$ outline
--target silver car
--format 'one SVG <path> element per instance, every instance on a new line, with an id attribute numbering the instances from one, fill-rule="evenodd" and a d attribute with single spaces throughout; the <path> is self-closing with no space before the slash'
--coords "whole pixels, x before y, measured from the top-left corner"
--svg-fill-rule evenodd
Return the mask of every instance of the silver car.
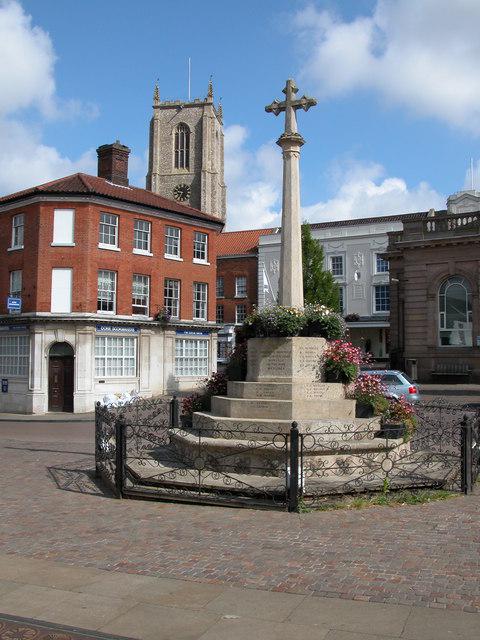
<path id="1" fill-rule="evenodd" d="M 381 379 L 382 383 L 387 387 L 387 397 L 397 398 L 404 396 L 407 401 L 413 404 L 420 401 L 421 399 L 417 383 L 413 382 L 405 373 L 397 370 L 370 370 L 366 371 L 362 371 L 360 375 L 371 374 L 378 375 Z"/>

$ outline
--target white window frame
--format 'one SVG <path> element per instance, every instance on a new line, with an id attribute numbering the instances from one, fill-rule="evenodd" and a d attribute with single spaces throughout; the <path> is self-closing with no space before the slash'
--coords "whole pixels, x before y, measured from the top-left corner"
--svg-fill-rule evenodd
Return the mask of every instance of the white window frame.
<path id="1" fill-rule="evenodd" d="M 193 285 L 193 320 L 199 320 L 206 321 L 208 318 L 208 283 L 194 282 Z"/>
<path id="2" fill-rule="evenodd" d="M 115 315 L 116 311 L 117 285 L 117 272 L 103 269 L 99 269 L 97 275 L 97 313 Z M 109 302 L 108 298 L 101 297 L 99 293 L 104 292 L 110 293 L 112 289 L 100 289 L 100 274 L 108 274 L 113 274 L 113 279 L 110 279 L 110 282 L 113 282 L 113 310 L 98 309 L 100 302 Z"/>
<path id="3" fill-rule="evenodd" d="M 119 244 L 119 216 L 115 214 L 104 212 L 100 212 L 99 233 L 99 237 L 98 248 L 105 249 L 116 251 L 120 251 Z M 104 241 L 109 239 L 113 235 L 113 241 L 114 242 Z M 113 229 L 113 234 L 112 234 L 109 229 Z"/>
<path id="4" fill-rule="evenodd" d="M 195 338 L 175 338 L 175 377 L 201 377 L 203 378 L 209 374 L 209 342 L 208 338 L 197 339 Z"/>
<path id="5" fill-rule="evenodd" d="M 246 298 L 247 296 L 247 276 L 243 275 L 239 275 L 241 276 L 235 276 L 235 297 L 238 298 Z M 240 288 L 239 284 L 241 282 L 245 285 L 241 287 Z"/>
<path id="6" fill-rule="evenodd" d="M 164 258 L 182 261 L 181 254 L 181 228 L 172 226 L 165 226 L 165 235 Z M 176 252 L 170 252 L 171 248 L 176 248 Z"/>
<path id="7" fill-rule="evenodd" d="M 21 213 L 13 216 L 12 221 L 11 246 L 8 250 L 16 250 L 24 248 L 24 232 L 25 214 Z"/>
<path id="8" fill-rule="evenodd" d="M 244 321 L 247 315 L 247 305 L 242 303 L 243 304 L 237 304 L 235 307 L 235 324 L 243 324 Z M 239 319 L 239 309 L 241 309 L 244 311 L 243 315 L 243 319 Z"/>
<path id="9" fill-rule="evenodd" d="M 75 216 L 75 209 L 55 209 L 54 214 L 53 237 L 51 246 L 56 246 L 71 247 L 75 246 L 74 238 Z"/>
<path id="10" fill-rule="evenodd" d="M 387 260 L 383 260 L 380 253 L 375 253 L 374 256 L 374 273 L 376 274 L 380 274 L 384 275 L 389 273 L 389 261 Z M 387 264 L 387 269 L 382 271 L 378 269 L 378 261 L 381 260 Z"/>
<path id="11" fill-rule="evenodd" d="M 132 279 L 132 315 L 149 316 L 150 300 L 150 276 L 141 274 L 133 274 Z M 136 284 L 143 289 L 143 291 L 135 290 Z M 136 311 L 135 308 L 143 309 L 143 311 Z"/>
<path id="12" fill-rule="evenodd" d="M 224 298 L 225 296 L 225 289 L 224 276 L 217 276 L 216 283 L 216 297 L 219 298 Z"/>
<path id="13" fill-rule="evenodd" d="M 10 274 L 9 295 L 12 297 L 16 297 L 21 298 L 22 296 L 22 286 L 23 274 L 22 270 L 12 270 Z M 17 283 L 15 283 L 15 279 L 17 279 Z"/>
<path id="14" fill-rule="evenodd" d="M 329 264 L 329 269 L 335 279 L 336 278 L 341 279 L 345 277 L 345 258 L 344 254 L 332 254 L 328 256 Z M 334 259 L 337 258 L 341 259 L 342 269 L 341 273 L 334 273 L 333 264 L 333 259 Z"/>
<path id="15" fill-rule="evenodd" d="M 378 314 L 389 314 L 390 310 L 390 287 L 388 283 L 379 283 L 373 285 L 373 313 Z M 380 287 L 385 287 L 388 289 L 389 293 L 389 308 L 386 310 L 381 309 L 377 309 L 377 299 L 376 290 Z"/>
<path id="16" fill-rule="evenodd" d="M 11 377 L 28 377 L 29 363 L 29 335 L 14 335 L 8 334 L 6 335 L 0 335 L 0 376 Z"/>
<path id="17" fill-rule="evenodd" d="M 118 378 L 137 378 L 137 338 L 132 336 L 102 335 L 100 336 L 95 336 L 95 378 L 117 379 Z"/>
<path id="18" fill-rule="evenodd" d="M 472 295 L 470 283 L 462 276 L 452 275 L 442 281 L 438 290 L 438 345 L 443 348 L 471 348 L 473 344 L 472 309 Z M 461 286 L 464 289 L 466 306 L 465 310 L 466 324 L 470 325 L 469 328 L 460 329 L 450 328 L 446 327 L 446 303 L 448 288 L 453 285 Z M 461 330 L 464 332 L 464 344 L 441 344 L 442 337 L 441 333 L 450 332 L 450 340 L 453 334 L 456 330 L 459 334 Z"/>
<path id="19" fill-rule="evenodd" d="M 164 278 L 164 308 L 170 313 L 170 317 L 174 319 L 180 319 L 180 310 L 181 280 L 170 278 Z M 166 295 L 172 292 L 175 295 Z"/>
<path id="20" fill-rule="evenodd" d="M 133 253 L 143 255 L 152 256 L 151 249 L 151 222 L 143 219 L 134 219 L 134 230 Z"/>
<path id="21" fill-rule="evenodd" d="M 199 264 L 209 264 L 208 259 L 208 234 L 198 231 L 194 231 L 193 252 L 193 262 Z"/>

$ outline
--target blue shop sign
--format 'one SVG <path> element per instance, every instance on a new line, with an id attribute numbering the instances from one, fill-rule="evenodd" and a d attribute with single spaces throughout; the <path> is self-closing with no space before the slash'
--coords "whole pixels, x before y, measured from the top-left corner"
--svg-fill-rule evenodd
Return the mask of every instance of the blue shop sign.
<path id="1" fill-rule="evenodd" d="M 130 326 L 122 326 L 100 325 L 96 325 L 96 332 L 103 333 L 139 333 L 139 328 Z"/>
<path id="2" fill-rule="evenodd" d="M 11 313 L 19 313 L 21 312 L 22 302 L 21 298 L 15 297 L 7 297 L 7 308 L 10 314 Z"/>
<path id="3" fill-rule="evenodd" d="M 0 332 L 9 331 L 26 331 L 27 329 L 27 325 L 0 325 Z"/>
<path id="4" fill-rule="evenodd" d="M 211 335 L 209 331 L 202 331 L 186 330 L 178 329 L 180 330 L 176 330 L 176 334 L 179 335 L 202 336 L 207 336 Z"/>

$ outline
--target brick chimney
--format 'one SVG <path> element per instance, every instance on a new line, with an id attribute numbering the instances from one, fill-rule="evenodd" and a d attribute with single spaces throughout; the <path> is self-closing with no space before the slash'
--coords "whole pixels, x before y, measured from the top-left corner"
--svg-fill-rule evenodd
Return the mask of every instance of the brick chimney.
<path id="1" fill-rule="evenodd" d="M 128 177 L 128 157 L 131 149 L 121 144 L 118 139 L 115 143 L 103 145 L 97 148 L 98 162 L 98 177 L 101 177 L 113 183 L 124 186 L 128 186 L 129 182 Z"/>

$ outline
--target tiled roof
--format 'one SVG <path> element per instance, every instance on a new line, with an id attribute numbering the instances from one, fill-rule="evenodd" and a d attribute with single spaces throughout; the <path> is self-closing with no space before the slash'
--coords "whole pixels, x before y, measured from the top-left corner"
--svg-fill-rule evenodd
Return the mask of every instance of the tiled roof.
<path id="1" fill-rule="evenodd" d="M 224 232 L 220 234 L 218 242 L 218 256 L 239 255 L 245 255 L 249 253 L 256 253 L 260 236 L 274 234 L 277 228 L 268 228 L 264 229 L 246 230 L 231 232 Z M 377 216 L 366 218 L 361 218 L 315 223 L 310 223 L 311 229 L 334 228 L 365 224 L 409 221 L 418 219 L 422 219 L 427 216 L 427 212 L 417 212 L 413 213 L 400 214 L 385 216 Z M 448 213 L 442 210 L 435 213 Z"/>
<path id="2" fill-rule="evenodd" d="M 224 232 L 219 235 L 217 241 L 217 252 L 218 256 L 255 254 L 257 250 L 258 243 L 260 235 L 269 235 L 275 232 L 275 228 L 269 228 L 267 229 L 260 229 L 229 232 Z"/>
<path id="3" fill-rule="evenodd" d="M 221 223 L 218 218 L 191 207 L 163 197 L 148 190 L 132 186 L 126 187 L 112 183 L 103 178 L 81 173 L 78 173 L 5 196 L 0 197 L 0 205 L 33 195 L 42 194 L 62 195 L 67 194 L 82 194 L 103 196 L 115 200 L 148 206 L 154 208 L 182 214 L 193 217 Z"/>

